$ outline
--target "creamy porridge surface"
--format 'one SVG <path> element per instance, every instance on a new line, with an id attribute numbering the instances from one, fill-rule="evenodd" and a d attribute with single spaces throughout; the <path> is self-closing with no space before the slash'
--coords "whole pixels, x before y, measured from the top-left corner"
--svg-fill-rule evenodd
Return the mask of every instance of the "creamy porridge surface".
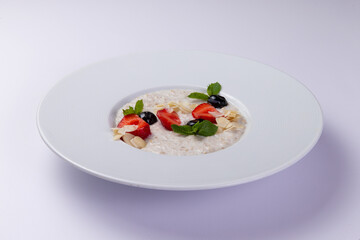
<path id="1" fill-rule="evenodd" d="M 245 130 L 246 121 L 244 118 L 240 118 L 239 123 L 245 126 L 241 129 L 221 132 L 209 137 L 197 136 L 193 135 L 187 136 L 181 135 L 172 131 L 166 130 L 159 121 L 150 126 L 151 134 L 146 140 L 147 144 L 142 150 L 160 154 L 181 155 L 193 155 L 211 153 L 228 147 L 232 145 L 240 139 Z M 136 101 L 142 99 L 144 104 L 143 111 L 148 111 L 153 112 L 156 116 L 156 111 L 155 106 L 161 104 L 166 105 L 170 102 L 184 102 L 192 104 L 200 104 L 205 102 L 201 100 L 193 99 L 187 97 L 193 90 L 174 89 L 172 90 L 163 90 L 149 93 L 139 96 L 123 106 L 118 110 L 115 121 L 116 126 L 120 122 L 123 117 L 122 109 L 124 109 L 135 105 Z M 194 119 L 190 113 L 185 114 L 179 111 L 178 113 L 182 125 L 186 124 L 189 121 Z M 217 110 L 223 113 L 226 110 L 239 110 L 229 102 L 229 105 L 223 108 Z"/>

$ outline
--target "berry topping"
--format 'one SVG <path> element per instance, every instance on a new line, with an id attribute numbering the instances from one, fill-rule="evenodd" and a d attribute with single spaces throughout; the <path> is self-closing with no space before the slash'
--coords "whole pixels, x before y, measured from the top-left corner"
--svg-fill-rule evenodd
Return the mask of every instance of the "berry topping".
<path id="1" fill-rule="evenodd" d="M 128 114 L 130 115 L 125 115 L 119 123 L 117 127 L 120 128 L 121 128 L 126 125 L 136 125 L 137 127 L 137 129 L 129 133 L 142 138 L 142 139 L 146 139 L 151 133 L 150 129 L 150 125 L 138 116 L 139 115 L 133 114 Z"/>
<path id="2" fill-rule="evenodd" d="M 179 125 L 181 124 L 181 121 L 178 115 L 175 111 L 170 112 L 167 108 L 160 110 L 157 112 L 157 116 L 159 119 L 161 123 L 167 130 L 172 131 L 171 124 Z"/>
<path id="3" fill-rule="evenodd" d="M 157 118 L 156 118 L 155 114 L 151 113 L 153 112 L 144 111 L 146 112 L 141 112 L 139 115 L 139 117 L 143 119 L 146 122 L 151 125 L 157 122 Z"/>
<path id="4" fill-rule="evenodd" d="M 201 122 L 205 120 L 202 119 L 196 119 L 194 120 L 190 120 L 187 124 L 188 126 L 192 126 L 196 124 L 197 122 Z"/>
<path id="5" fill-rule="evenodd" d="M 207 102 L 209 103 L 216 108 L 222 108 L 228 105 L 228 103 L 226 99 L 225 98 L 225 97 L 218 95 L 212 95 L 208 98 Z"/>
<path id="6" fill-rule="evenodd" d="M 208 103 L 203 103 L 199 105 L 192 111 L 192 116 L 196 119 L 200 119 L 207 120 L 213 123 L 216 123 L 216 115 L 221 116 L 222 114 L 218 111 L 211 105 Z"/>

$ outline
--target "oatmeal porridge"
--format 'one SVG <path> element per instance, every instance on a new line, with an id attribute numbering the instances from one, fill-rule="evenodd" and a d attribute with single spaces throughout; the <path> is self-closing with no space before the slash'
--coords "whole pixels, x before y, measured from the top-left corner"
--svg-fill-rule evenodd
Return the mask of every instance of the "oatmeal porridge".
<path id="1" fill-rule="evenodd" d="M 246 121 L 237 108 L 232 104 L 227 102 L 225 98 L 208 91 L 208 95 L 184 89 L 171 89 L 152 92 L 137 97 L 118 110 L 115 121 L 117 128 L 113 128 L 114 140 L 121 140 L 130 145 L 141 149 L 142 150 L 160 154 L 181 155 L 193 155 L 211 153 L 228 147 L 232 145 L 240 139 L 244 132 L 246 127 Z M 214 92 L 220 92 L 214 89 Z"/>

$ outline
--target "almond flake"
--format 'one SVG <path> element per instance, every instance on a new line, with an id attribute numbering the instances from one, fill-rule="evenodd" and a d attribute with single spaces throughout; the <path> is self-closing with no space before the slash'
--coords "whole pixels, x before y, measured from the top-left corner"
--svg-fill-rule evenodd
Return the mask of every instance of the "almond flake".
<path id="1" fill-rule="evenodd" d="M 172 101 L 168 103 L 168 106 L 174 111 L 179 111 L 180 109 L 179 105 L 175 102 L 172 102 Z"/>
<path id="2" fill-rule="evenodd" d="M 216 118 L 222 117 L 223 115 L 223 114 L 219 112 L 215 112 L 209 111 L 208 113 L 215 117 Z"/>
<path id="3" fill-rule="evenodd" d="M 118 134 L 118 132 L 119 128 L 111 128 L 111 130 L 112 130 L 114 135 Z"/>
<path id="4" fill-rule="evenodd" d="M 145 147 L 146 146 L 146 142 L 140 137 L 136 136 L 130 140 L 131 144 L 135 147 L 140 149 Z"/>
<path id="5" fill-rule="evenodd" d="M 168 105 L 169 107 L 174 108 L 178 107 L 178 104 L 175 102 L 172 101 L 168 103 Z"/>
<path id="6" fill-rule="evenodd" d="M 191 113 L 193 110 L 197 105 L 195 104 L 186 103 L 182 102 L 179 103 L 172 101 L 168 103 L 168 105 L 172 110 L 177 112 L 180 111 L 183 113 Z"/>
<path id="7" fill-rule="evenodd" d="M 156 112 L 165 108 L 165 105 L 163 104 L 157 104 L 156 106 L 155 104 L 154 111 Z"/>
<path id="8" fill-rule="evenodd" d="M 237 121 L 241 116 L 237 111 L 233 110 L 226 110 L 224 114 L 224 117 L 231 121 Z"/>
<path id="9" fill-rule="evenodd" d="M 116 135 L 114 135 L 113 140 L 121 140 L 119 139 L 123 136 L 118 134 Z"/>
<path id="10" fill-rule="evenodd" d="M 131 138 L 132 139 L 136 136 L 132 135 L 134 134 L 126 133 L 122 138 L 124 142 L 132 146 L 133 146 L 131 142 Z"/>
<path id="11" fill-rule="evenodd" d="M 224 117 L 219 117 L 221 118 L 216 118 L 217 125 L 221 127 L 226 129 L 230 122 L 229 120 Z"/>
<path id="12" fill-rule="evenodd" d="M 193 110 L 193 108 L 191 108 L 190 104 L 182 103 L 182 102 L 177 105 L 179 106 L 181 111 L 184 113 L 191 113 Z"/>
<path id="13" fill-rule="evenodd" d="M 137 129 L 137 125 L 125 125 L 124 127 L 120 128 L 112 128 L 114 136 L 113 138 L 114 140 L 118 140 L 128 132 L 131 132 Z"/>
<path id="14" fill-rule="evenodd" d="M 121 128 L 126 134 L 126 132 L 130 132 L 134 131 L 139 127 L 136 125 L 125 125 L 125 126 Z"/>
<path id="15" fill-rule="evenodd" d="M 245 128 L 246 127 L 242 124 L 235 122 L 230 122 L 228 126 L 227 127 L 226 131 L 229 130 L 240 130 Z"/>

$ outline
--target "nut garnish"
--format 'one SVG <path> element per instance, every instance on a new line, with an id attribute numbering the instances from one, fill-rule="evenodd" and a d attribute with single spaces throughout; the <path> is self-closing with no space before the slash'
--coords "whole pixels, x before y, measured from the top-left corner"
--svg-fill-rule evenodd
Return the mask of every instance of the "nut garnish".
<path id="1" fill-rule="evenodd" d="M 175 102 L 172 101 L 168 103 L 168 106 L 174 111 L 179 111 L 180 109 L 179 105 Z"/>
<path id="2" fill-rule="evenodd" d="M 156 106 L 155 104 L 154 111 L 155 112 L 156 112 L 165 108 L 166 106 L 163 104 L 157 104 Z"/>
<path id="3" fill-rule="evenodd" d="M 131 138 L 132 140 L 135 136 L 135 135 L 128 133 L 126 133 L 122 138 L 124 142 L 132 146 L 133 146 L 131 142 Z"/>
<path id="4" fill-rule="evenodd" d="M 196 106 L 197 106 L 196 104 L 192 104 L 183 102 L 179 102 L 179 103 L 171 101 L 171 102 L 168 103 L 168 106 L 172 109 L 177 112 L 180 111 L 183 113 L 191 113 Z"/>
<path id="5" fill-rule="evenodd" d="M 215 112 L 209 111 L 208 113 L 215 117 L 216 118 L 222 117 L 224 115 L 220 112 Z"/>
<path id="6" fill-rule="evenodd" d="M 136 136 L 134 138 L 130 139 L 130 143 L 133 144 L 131 145 L 139 149 L 144 148 L 146 146 L 146 142 L 140 137 Z"/>
<path id="7" fill-rule="evenodd" d="M 136 130 L 138 126 L 136 125 L 125 125 L 124 127 L 120 128 L 112 128 L 113 132 L 114 135 L 113 140 L 120 140 L 127 132 L 131 132 Z"/>
<path id="8" fill-rule="evenodd" d="M 221 118 L 216 118 L 217 125 L 218 127 L 218 132 L 216 133 L 221 133 L 222 131 L 235 130 L 240 130 L 245 128 L 244 124 L 243 124 L 236 122 L 232 122 L 228 120 L 228 119 L 224 117 L 219 117 Z"/>
<path id="9" fill-rule="evenodd" d="M 190 113 L 194 110 L 197 105 L 196 104 L 192 104 L 183 102 L 181 102 L 180 101 L 179 106 L 182 112 L 186 113 Z"/>
<path id="10" fill-rule="evenodd" d="M 240 119 L 241 117 L 241 116 L 237 111 L 233 110 L 226 110 L 224 113 L 224 117 L 231 121 L 236 121 Z"/>
<path id="11" fill-rule="evenodd" d="M 225 130 L 225 131 L 232 130 L 240 130 L 245 128 L 246 127 L 242 124 L 237 122 L 230 122 Z"/>
<path id="12" fill-rule="evenodd" d="M 168 108 L 171 112 L 173 111 L 177 112 L 181 111 L 183 113 L 190 113 L 194 110 L 197 105 L 197 104 L 181 102 L 178 103 L 178 102 L 171 101 L 166 104 L 159 104 L 155 105 L 154 110 L 156 112 L 163 109 L 168 107 Z"/>
<path id="13" fill-rule="evenodd" d="M 224 117 L 219 117 L 221 118 L 216 118 L 216 122 L 219 127 L 223 128 L 227 128 L 227 127 L 230 122 L 229 120 Z"/>
<path id="14" fill-rule="evenodd" d="M 113 140 L 121 140 L 119 139 L 123 136 L 119 134 L 117 134 L 113 136 Z"/>

